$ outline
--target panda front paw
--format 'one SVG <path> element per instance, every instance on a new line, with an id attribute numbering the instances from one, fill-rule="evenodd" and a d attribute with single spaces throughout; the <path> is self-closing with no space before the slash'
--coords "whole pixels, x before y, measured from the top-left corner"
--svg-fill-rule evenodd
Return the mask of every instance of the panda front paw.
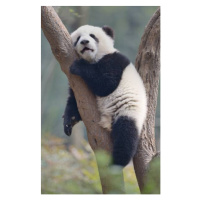
<path id="1" fill-rule="evenodd" d="M 72 125 L 70 124 L 64 124 L 64 131 L 66 135 L 70 136 L 72 131 Z"/>
<path id="2" fill-rule="evenodd" d="M 80 75 L 81 73 L 81 71 L 79 65 L 79 61 L 77 60 L 75 61 L 73 61 L 75 62 L 71 65 L 70 70 L 71 73 L 76 75 Z"/>
<path id="3" fill-rule="evenodd" d="M 76 116 L 74 116 L 70 118 L 64 115 L 63 114 L 64 122 L 63 123 L 64 127 L 64 131 L 66 135 L 70 136 L 71 135 L 73 126 L 77 123 L 78 123 L 78 122 L 75 117 Z"/>

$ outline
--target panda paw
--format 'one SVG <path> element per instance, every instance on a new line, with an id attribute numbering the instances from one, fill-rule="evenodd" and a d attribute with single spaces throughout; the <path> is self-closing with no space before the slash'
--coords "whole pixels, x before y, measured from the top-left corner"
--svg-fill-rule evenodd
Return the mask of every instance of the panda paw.
<path id="1" fill-rule="evenodd" d="M 79 61 L 77 60 L 75 61 L 73 61 L 75 62 L 71 65 L 70 70 L 71 73 L 76 75 L 80 75 L 81 71 L 79 65 Z"/>
<path id="2" fill-rule="evenodd" d="M 63 115 L 64 121 L 63 123 L 64 127 L 64 131 L 66 135 L 70 136 L 71 135 L 73 126 L 77 123 L 78 123 L 78 122 L 75 117 L 76 116 L 74 116 L 70 118 Z"/>
<path id="3" fill-rule="evenodd" d="M 70 136 L 72 131 L 72 125 L 70 124 L 64 124 L 64 131 L 66 135 Z"/>

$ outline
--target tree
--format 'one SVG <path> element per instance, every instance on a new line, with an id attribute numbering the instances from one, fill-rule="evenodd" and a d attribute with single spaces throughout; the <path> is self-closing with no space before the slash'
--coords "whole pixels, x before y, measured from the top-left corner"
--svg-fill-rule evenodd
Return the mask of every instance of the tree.
<path id="1" fill-rule="evenodd" d="M 159 83 L 160 71 L 160 7 L 155 13 L 151 19 L 146 27 L 140 43 L 138 54 L 136 58 L 135 65 L 142 78 L 145 85 L 147 95 L 148 99 L 148 108 L 147 117 L 142 131 L 137 153 L 133 159 L 135 171 L 140 189 L 141 192 L 145 185 L 145 176 L 150 162 L 153 158 L 157 156 L 155 142 L 155 132 L 154 128 L 155 122 L 155 116 L 157 101 Z"/>
<path id="2" fill-rule="evenodd" d="M 69 83 L 74 92 L 80 114 L 85 125 L 87 130 L 88 140 L 91 147 L 95 153 L 97 149 L 102 149 L 111 152 L 112 150 L 112 142 L 109 133 L 105 130 L 101 128 L 98 124 L 100 117 L 97 107 L 95 98 L 94 96 L 87 87 L 83 80 L 79 77 L 69 73 L 69 67 L 72 63 L 77 57 L 73 47 L 71 39 L 69 33 L 52 7 L 47 7 L 43 6 L 41 14 L 42 14 L 42 28 L 45 35 L 51 46 L 52 51 L 54 55 L 60 64 L 62 70 L 67 76 L 69 80 Z M 153 133 L 151 129 L 154 127 L 152 113 L 155 117 L 155 109 L 157 93 L 152 96 L 152 87 L 149 86 L 156 86 L 154 82 L 158 83 L 157 78 L 159 79 L 159 75 L 152 76 L 152 72 L 148 77 L 148 70 L 150 66 L 154 68 L 154 66 L 144 62 L 146 58 L 140 55 L 137 56 L 142 58 L 138 60 L 140 60 L 136 66 L 140 68 L 139 71 L 143 79 L 146 78 L 145 85 L 147 87 L 147 91 L 148 97 L 150 94 L 149 105 L 153 105 L 152 109 L 148 112 L 148 116 L 142 133 L 142 137 L 146 137 L 141 140 L 139 146 L 139 150 L 135 159 L 134 160 L 135 167 L 139 185 L 141 185 L 140 188 L 142 191 L 143 179 L 147 166 L 152 157 L 155 153 L 155 141 Z M 99 173 L 101 181 L 103 193 L 108 193 L 113 189 L 111 184 L 109 186 L 109 177 L 103 175 L 103 170 L 99 164 L 97 158 L 97 162 L 99 169 Z M 152 145 L 151 152 L 150 156 L 148 156 L 148 162 L 143 161 L 146 157 L 146 151 L 142 151 L 146 143 Z M 153 57 L 153 52 L 149 51 L 149 53 L 145 52 L 145 56 L 150 62 L 155 60 Z M 123 172 L 121 171 L 118 177 L 118 182 L 119 180 L 123 186 Z M 138 163 L 143 164 L 142 171 L 138 169 Z M 145 43 L 144 46 L 150 45 L 149 46 L 149 50 L 152 45 Z M 139 52 L 142 52 L 142 45 L 140 45 Z M 156 61 L 157 67 L 160 65 Z M 148 78 L 153 78 L 150 82 Z M 139 156 L 143 155 L 142 160 Z M 145 68 L 143 65 L 143 62 L 145 64 Z M 121 193 L 124 191 L 118 191 Z M 160 54 L 156 54 L 157 56 Z M 143 69 L 147 69 L 146 71 Z M 138 180 L 141 179 L 142 181 Z"/>

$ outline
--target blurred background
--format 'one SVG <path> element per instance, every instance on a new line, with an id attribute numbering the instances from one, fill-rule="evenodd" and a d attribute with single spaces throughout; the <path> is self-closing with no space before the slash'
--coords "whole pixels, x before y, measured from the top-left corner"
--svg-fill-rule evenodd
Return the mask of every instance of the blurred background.
<path id="1" fill-rule="evenodd" d="M 94 155 L 88 143 L 87 138 L 86 130 L 82 121 L 74 127 L 72 134 L 69 138 L 64 134 L 63 127 L 63 121 L 62 117 L 68 96 L 68 81 L 66 76 L 61 70 L 59 64 L 54 57 L 49 44 L 41 30 L 41 113 L 42 125 L 41 129 L 42 153 L 42 162 L 41 178 L 42 183 L 41 194 L 81 194 L 85 193 L 90 194 L 95 194 L 102 193 L 98 172 Z M 148 22 L 158 7 L 154 7 L 150 6 L 146 7 L 133 7 L 129 6 L 119 7 L 105 6 L 107 7 L 96 6 L 86 7 L 88 6 L 70 7 L 60 6 L 54 8 L 70 33 L 77 29 L 79 26 L 87 24 L 97 26 L 109 25 L 115 30 L 115 48 L 119 49 L 122 54 L 126 55 L 134 64 L 137 53 L 141 37 Z M 124 170 L 126 187 L 127 193 L 139 193 L 139 190 L 131 162 Z M 160 89 L 159 91 L 155 127 L 156 143 L 158 152 L 160 148 Z"/>

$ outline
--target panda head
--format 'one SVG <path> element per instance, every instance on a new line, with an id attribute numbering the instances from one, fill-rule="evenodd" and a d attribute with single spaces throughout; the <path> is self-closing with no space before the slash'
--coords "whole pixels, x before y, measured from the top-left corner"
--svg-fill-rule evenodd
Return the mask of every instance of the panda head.
<path id="1" fill-rule="evenodd" d="M 79 28 L 71 34 L 71 37 L 76 51 L 80 57 L 92 63 L 97 62 L 105 55 L 108 54 L 115 52 L 116 50 L 114 47 L 114 33 L 113 31 L 110 27 L 106 26 L 101 27 L 103 28 L 88 25 L 84 25 Z"/>

